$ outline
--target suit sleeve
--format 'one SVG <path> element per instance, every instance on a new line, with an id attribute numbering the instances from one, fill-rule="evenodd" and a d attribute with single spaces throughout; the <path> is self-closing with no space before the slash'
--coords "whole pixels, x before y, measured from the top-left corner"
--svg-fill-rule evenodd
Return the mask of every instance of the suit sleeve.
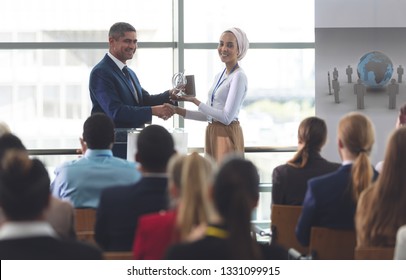
<path id="1" fill-rule="evenodd" d="M 296 236 L 301 245 L 308 246 L 310 242 L 311 226 L 315 226 L 316 214 L 316 200 L 313 192 L 312 183 L 312 179 L 308 183 L 308 188 L 304 199 L 302 212 L 297 224 L 296 229 Z"/>
<path id="2" fill-rule="evenodd" d="M 282 185 L 283 187 L 283 179 L 281 175 L 281 173 L 278 167 L 273 170 L 272 179 L 272 203 L 275 204 L 284 204 L 284 199 L 283 190 Z"/>

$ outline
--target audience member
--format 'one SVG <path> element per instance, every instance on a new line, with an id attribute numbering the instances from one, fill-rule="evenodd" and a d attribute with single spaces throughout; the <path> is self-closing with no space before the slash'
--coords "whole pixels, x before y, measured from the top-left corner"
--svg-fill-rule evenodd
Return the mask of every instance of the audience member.
<path id="1" fill-rule="evenodd" d="M 273 170 L 272 181 L 272 204 L 298 205 L 302 205 L 307 188 L 307 181 L 311 178 L 326 174 L 334 171 L 339 168 L 340 164 L 330 162 L 323 158 L 320 154 L 321 149 L 325 143 L 327 138 L 327 127 L 325 121 L 317 117 L 308 117 L 301 122 L 298 129 L 298 150 L 291 160 L 284 164 L 277 167 Z"/>
<path id="2" fill-rule="evenodd" d="M 341 167 L 337 171 L 319 177 L 313 178 L 308 181 L 308 187 L 303 204 L 303 209 L 296 228 L 296 235 L 300 243 L 304 246 L 309 245 L 311 229 L 312 226 L 347 229 L 354 229 L 354 219 L 355 211 L 358 199 L 362 191 L 368 187 L 372 181 L 377 177 L 377 173 L 373 168 L 368 157 L 372 149 L 374 141 L 374 132 L 372 123 L 365 115 L 358 113 L 349 113 L 340 120 L 338 127 L 338 148 L 340 156 L 343 162 Z"/>
<path id="3" fill-rule="evenodd" d="M 357 206 L 356 219 L 357 247 L 394 247 L 396 240 L 396 234 L 399 228 L 406 223 L 406 213 L 405 209 L 406 201 L 406 178 L 404 173 L 406 169 L 406 127 L 401 127 L 392 133 L 386 149 L 383 168 L 376 182 L 362 193 Z"/>
<path id="4" fill-rule="evenodd" d="M 401 227 L 400 227 L 397 233 L 395 250 L 394 255 L 394 259 L 401 260 L 406 260 L 406 225 L 405 225 Z"/>
<path id="5" fill-rule="evenodd" d="M 112 147 L 114 143 L 114 125 L 111 119 L 107 115 L 100 113 L 96 113 L 87 118 L 83 126 L 83 136 L 80 141 L 84 155 L 78 159 L 64 163 L 55 169 L 55 178 L 51 184 L 52 193 L 55 197 L 70 201 L 75 208 L 97 208 L 99 203 L 100 195 L 103 189 L 114 186 L 128 185 L 134 183 L 139 180 L 141 175 L 136 169 L 135 163 L 113 156 Z"/>
<path id="6" fill-rule="evenodd" d="M 173 209 L 169 211 L 162 211 L 158 213 L 148 214 L 139 218 L 133 249 L 135 259 L 162 259 L 168 246 L 178 241 L 187 239 L 194 228 L 199 225 L 207 223 L 207 216 L 205 208 L 207 201 L 204 195 L 207 191 L 207 188 L 212 184 L 214 164 L 209 159 L 205 158 L 195 152 L 188 156 L 178 155 L 173 156 L 168 164 L 168 190 L 173 202 Z"/>
<path id="7" fill-rule="evenodd" d="M 256 168 L 250 161 L 240 158 L 230 158 L 225 160 L 216 177 L 213 188 L 210 191 L 210 195 L 212 206 L 207 208 L 209 223 L 204 235 L 201 239 L 191 242 L 180 243 L 171 247 L 168 251 L 166 258 L 179 260 L 192 259 L 201 259 L 205 260 L 212 259 L 287 259 L 287 251 L 275 245 L 269 245 L 259 244 L 254 241 L 251 235 L 251 216 L 252 210 L 256 207 L 259 196 L 259 176 Z"/>
<path id="8" fill-rule="evenodd" d="M 132 185 L 118 188 L 111 188 L 105 189 L 102 193 L 96 215 L 95 238 L 97 242 L 104 250 L 111 251 L 132 251 L 134 236 L 137 227 L 138 217 L 144 214 L 157 212 L 168 208 L 167 183 L 166 167 L 170 158 L 175 152 L 173 139 L 170 133 L 164 128 L 158 125 L 150 125 L 143 129 L 139 134 L 137 140 L 137 151 L 134 159 L 140 164 L 140 170 L 142 174 L 141 180 Z"/>
<path id="9" fill-rule="evenodd" d="M 65 202 L 51 196 L 49 206 L 45 212 L 45 218 L 51 225 L 60 238 L 67 239 L 76 239 L 76 236 L 74 228 L 74 214 L 73 207 L 67 202 Z M 26 152 L 26 148 L 18 137 L 13 134 L 9 133 L 0 137 L 0 161 L 2 160 L 6 152 L 12 149 Z M 5 222 L 5 217 L 3 212 L 0 207 L 0 225 Z"/>
<path id="10" fill-rule="evenodd" d="M 0 259 L 23 259 L 27 260 L 34 259 L 70 260 L 77 259 L 102 259 L 102 255 L 99 250 L 91 246 L 72 241 L 65 241 L 57 238 L 57 234 L 45 219 L 44 212 L 49 205 L 50 199 L 50 193 L 49 186 L 50 182 L 47 170 L 40 161 L 36 159 L 30 160 L 25 151 L 9 150 L 4 157 L 1 163 L 2 167 L 0 174 L 0 203 L 4 211 L 6 218 L 6 222 L 0 229 Z"/>
<path id="11" fill-rule="evenodd" d="M 399 113 L 396 122 L 395 128 L 397 129 L 405 125 L 406 125 L 406 104 L 405 104 L 400 108 Z M 383 161 L 381 161 L 376 164 L 375 169 L 379 172 L 381 172 L 383 164 Z"/>

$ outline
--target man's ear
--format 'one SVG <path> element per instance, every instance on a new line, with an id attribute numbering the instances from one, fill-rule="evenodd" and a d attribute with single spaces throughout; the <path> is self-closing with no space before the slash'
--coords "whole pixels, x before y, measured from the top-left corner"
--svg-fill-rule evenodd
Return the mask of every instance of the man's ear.
<path id="1" fill-rule="evenodd" d="M 342 141 L 340 140 L 342 139 L 338 139 L 338 146 L 341 150 L 344 146 L 344 145 Z"/>

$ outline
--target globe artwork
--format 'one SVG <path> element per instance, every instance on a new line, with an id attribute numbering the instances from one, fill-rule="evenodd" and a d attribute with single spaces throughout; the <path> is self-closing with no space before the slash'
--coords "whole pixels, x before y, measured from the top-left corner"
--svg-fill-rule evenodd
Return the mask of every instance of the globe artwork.
<path id="1" fill-rule="evenodd" d="M 376 88 L 380 88 L 386 85 L 390 80 L 392 76 L 393 72 L 393 66 L 392 62 L 388 56 L 381 52 L 377 51 L 373 51 L 365 54 L 361 57 L 357 67 L 358 76 L 363 82 L 367 87 Z"/>

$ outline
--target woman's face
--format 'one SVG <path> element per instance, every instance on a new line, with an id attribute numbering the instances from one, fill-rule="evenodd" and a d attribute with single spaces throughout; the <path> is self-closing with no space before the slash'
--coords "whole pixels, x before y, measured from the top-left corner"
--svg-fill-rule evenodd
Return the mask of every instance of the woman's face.
<path id="1" fill-rule="evenodd" d="M 229 32 L 225 32 L 221 35 L 218 47 L 218 51 L 221 61 L 227 64 L 234 65 L 237 63 L 238 49 L 237 41 L 236 38 L 233 33 Z"/>

